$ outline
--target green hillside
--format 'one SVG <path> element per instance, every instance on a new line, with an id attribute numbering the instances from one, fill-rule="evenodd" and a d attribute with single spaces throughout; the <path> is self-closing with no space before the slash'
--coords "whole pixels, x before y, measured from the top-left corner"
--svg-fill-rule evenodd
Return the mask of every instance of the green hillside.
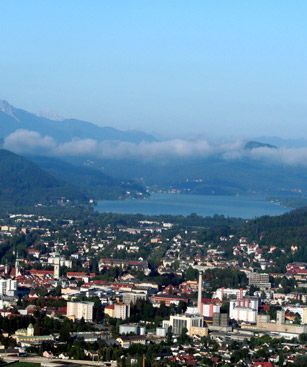
<path id="1" fill-rule="evenodd" d="M 42 169 L 61 181 L 64 181 L 68 184 L 72 184 L 89 197 L 96 200 L 107 199 L 114 199 L 123 198 L 129 195 L 135 196 L 139 193 L 145 194 L 144 186 L 137 184 L 131 180 L 123 180 L 119 178 L 114 178 L 105 174 L 101 171 L 90 167 L 72 164 L 59 159 L 47 157 L 28 157 L 32 161 Z"/>
<path id="2" fill-rule="evenodd" d="M 5 150 L 0 150 L 0 203 L 2 207 L 11 207 L 33 205 L 40 203 L 44 204 L 56 202 L 62 197 L 71 201 L 76 201 L 83 202 L 88 199 L 81 191 L 68 184 L 57 179 L 28 160 L 20 156 Z"/>

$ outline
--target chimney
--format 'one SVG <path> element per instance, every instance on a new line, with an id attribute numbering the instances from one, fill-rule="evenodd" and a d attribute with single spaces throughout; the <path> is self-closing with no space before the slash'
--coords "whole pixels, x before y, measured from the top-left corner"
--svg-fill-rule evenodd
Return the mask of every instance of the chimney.
<path id="1" fill-rule="evenodd" d="M 197 303 L 198 311 L 202 316 L 202 296 L 203 280 L 203 271 L 200 270 L 199 273 L 198 290 L 198 301 Z"/>

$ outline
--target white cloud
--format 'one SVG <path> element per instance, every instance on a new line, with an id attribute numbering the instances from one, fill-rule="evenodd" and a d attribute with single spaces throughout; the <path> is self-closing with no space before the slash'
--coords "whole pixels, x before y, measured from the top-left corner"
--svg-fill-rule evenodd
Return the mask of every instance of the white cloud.
<path id="1" fill-rule="evenodd" d="M 203 158 L 217 155 L 226 160 L 237 160 L 246 158 L 274 163 L 292 165 L 307 165 L 307 148 L 285 148 L 273 149 L 266 147 L 261 147 L 249 150 L 244 150 L 244 141 L 237 141 L 226 144 L 210 144 L 206 139 L 192 140 L 188 140 L 178 139 L 165 141 L 134 143 L 115 141 L 99 141 L 92 139 L 75 139 L 65 143 L 58 143 L 52 138 L 48 136 L 43 136 L 36 132 L 21 129 L 14 132 L 7 137 L 4 142 L 4 148 L 20 154 L 35 154 L 59 156 L 80 156 L 102 158 L 113 158 L 118 159 L 122 158 L 157 159 L 176 159 L 196 157 Z"/>
<path id="2" fill-rule="evenodd" d="M 25 130 L 23 129 L 19 129 L 12 133 L 7 137 L 5 138 L 3 147 L 6 149 L 11 150 L 17 153 L 23 154 L 32 153 L 39 153 L 43 154 L 52 151 L 57 145 L 53 138 L 46 136 L 42 136 L 38 133 L 34 131 Z"/>
<path id="3" fill-rule="evenodd" d="M 98 152 L 99 148 L 99 144 L 96 140 L 90 139 L 74 139 L 74 140 L 57 145 L 57 146 L 54 150 L 54 154 L 62 156 L 96 156 Z"/>

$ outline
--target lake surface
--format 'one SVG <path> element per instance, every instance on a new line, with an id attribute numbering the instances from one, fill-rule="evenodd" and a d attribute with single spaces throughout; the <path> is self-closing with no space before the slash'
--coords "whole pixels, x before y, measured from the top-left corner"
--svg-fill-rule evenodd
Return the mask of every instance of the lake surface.
<path id="1" fill-rule="evenodd" d="M 162 193 L 156 194 L 156 193 L 145 199 L 110 200 L 99 201 L 95 209 L 101 213 L 106 212 L 126 214 L 133 214 L 156 215 L 166 214 L 175 215 L 187 215 L 194 213 L 203 216 L 223 215 L 231 217 L 252 218 L 264 215 L 269 215 L 273 216 L 282 214 L 290 210 L 290 209 L 277 204 L 254 197 L 242 196 L 219 196 L 197 195 L 173 194 Z"/>

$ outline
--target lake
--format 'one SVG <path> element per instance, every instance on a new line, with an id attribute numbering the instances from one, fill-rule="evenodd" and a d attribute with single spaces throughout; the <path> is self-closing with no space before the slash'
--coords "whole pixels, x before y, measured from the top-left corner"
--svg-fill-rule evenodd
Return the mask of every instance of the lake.
<path id="1" fill-rule="evenodd" d="M 269 215 L 273 216 L 283 214 L 291 209 L 282 206 L 276 203 L 269 202 L 259 198 L 247 196 L 220 196 L 173 194 L 163 193 L 153 193 L 149 198 L 143 199 L 111 200 L 98 201 L 96 210 L 102 213 L 105 212 L 128 214 L 160 215 L 164 214 L 177 215 L 187 215 L 194 213 L 203 216 L 212 216 L 216 214 L 232 217 L 253 218 L 265 215 Z"/>

